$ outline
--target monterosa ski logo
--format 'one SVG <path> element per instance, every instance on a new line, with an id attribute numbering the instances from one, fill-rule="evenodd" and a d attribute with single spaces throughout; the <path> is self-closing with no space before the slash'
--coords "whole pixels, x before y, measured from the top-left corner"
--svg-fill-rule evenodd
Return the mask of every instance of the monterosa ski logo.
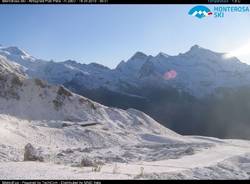
<path id="1" fill-rule="evenodd" d="M 192 8 L 188 13 L 189 15 L 194 16 L 200 19 L 208 16 L 213 15 L 214 18 L 224 18 L 224 16 L 228 13 L 250 13 L 249 7 L 247 6 L 242 5 L 238 6 L 218 6 L 214 6 L 212 10 L 214 11 L 212 11 L 208 8 L 206 6 L 202 6 L 200 5 Z"/>
<path id="2" fill-rule="evenodd" d="M 188 14 L 192 16 L 194 16 L 201 19 L 202 18 L 209 16 L 213 14 L 210 10 L 210 9 L 204 6 L 196 6 L 194 7 L 190 10 Z"/>

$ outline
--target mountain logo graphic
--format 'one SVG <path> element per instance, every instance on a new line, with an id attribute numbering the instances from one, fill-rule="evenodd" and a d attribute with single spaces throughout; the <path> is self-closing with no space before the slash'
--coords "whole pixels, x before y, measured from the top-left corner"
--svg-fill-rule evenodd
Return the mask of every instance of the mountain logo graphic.
<path id="1" fill-rule="evenodd" d="M 196 6 L 194 7 L 190 10 L 188 14 L 192 16 L 194 16 L 200 19 L 211 15 L 213 14 L 210 10 L 210 9 L 204 6 Z"/>

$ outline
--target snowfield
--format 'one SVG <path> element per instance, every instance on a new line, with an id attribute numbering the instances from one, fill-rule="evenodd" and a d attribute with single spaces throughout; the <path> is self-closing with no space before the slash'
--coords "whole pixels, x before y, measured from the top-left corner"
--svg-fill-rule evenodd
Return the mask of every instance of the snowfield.
<path id="1" fill-rule="evenodd" d="M 177 134 L 160 134 L 127 133 L 124 137 L 121 133 L 110 130 L 108 136 L 103 129 L 102 125 L 95 125 L 83 127 L 79 125 L 64 127 L 53 126 L 53 121 L 45 125 L 44 122 L 23 120 L 7 115 L 0 115 L 0 179 L 250 179 L 250 141 L 238 140 L 222 140 L 214 138 L 190 136 L 181 136 Z M 38 162 L 23 161 L 24 148 L 27 143 L 34 145 L 45 159 L 44 162 Z M 83 157 L 99 161 L 101 167 L 100 171 L 93 171 L 94 166 L 83 166 L 79 165 Z M 55 124 L 61 123 L 57 121 Z"/>

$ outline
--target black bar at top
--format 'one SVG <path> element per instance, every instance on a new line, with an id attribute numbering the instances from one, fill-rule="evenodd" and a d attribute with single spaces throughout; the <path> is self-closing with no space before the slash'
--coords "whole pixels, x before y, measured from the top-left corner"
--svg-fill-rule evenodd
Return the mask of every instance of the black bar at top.
<path id="1" fill-rule="evenodd" d="M 250 4 L 250 0 L 0 0 L 1 5 L 2 4 L 240 4 Z"/>

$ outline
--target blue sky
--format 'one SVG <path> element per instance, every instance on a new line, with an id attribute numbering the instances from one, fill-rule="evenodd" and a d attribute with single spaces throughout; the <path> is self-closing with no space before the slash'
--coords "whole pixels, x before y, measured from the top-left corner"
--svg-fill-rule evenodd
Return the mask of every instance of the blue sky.
<path id="1" fill-rule="evenodd" d="M 243 14 L 237 13 L 232 13 L 226 14 L 224 18 L 207 17 L 202 19 L 198 19 L 188 15 L 188 11 L 195 5 L 0 5 L 0 44 L 7 46 L 17 46 L 22 48 L 35 57 L 50 60 L 61 61 L 72 59 L 82 63 L 96 62 L 113 68 L 122 60 L 126 60 L 132 56 L 136 51 L 141 51 L 147 54 L 154 55 L 160 52 L 164 52 L 170 55 L 175 55 L 188 50 L 194 44 L 220 52 L 230 52 L 250 42 L 250 13 Z M 238 56 L 242 61 L 250 63 L 250 55 Z M 211 10 L 214 6 L 208 6 Z"/>

